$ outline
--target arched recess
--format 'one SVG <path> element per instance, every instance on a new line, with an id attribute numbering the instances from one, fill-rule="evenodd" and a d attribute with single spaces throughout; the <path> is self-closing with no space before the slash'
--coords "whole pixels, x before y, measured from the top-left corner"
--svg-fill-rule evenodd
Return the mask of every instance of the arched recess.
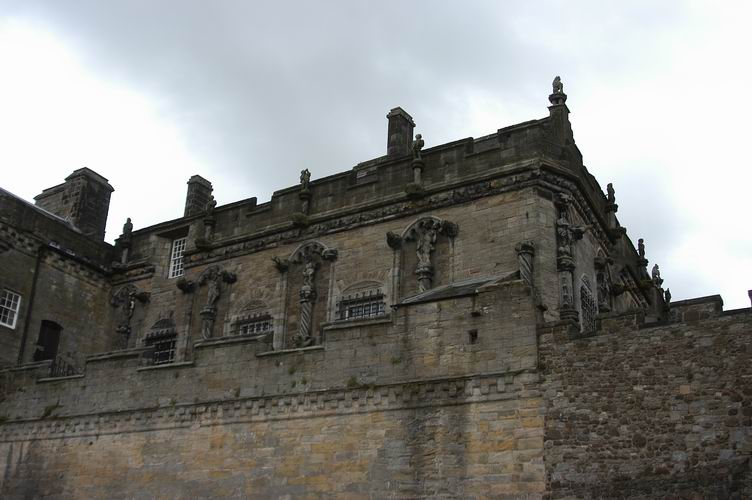
<path id="1" fill-rule="evenodd" d="M 594 333 L 596 329 L 596 317 L 598 313 L 596 299 L 588 276 L 583 274 L 580 279 L 579 293 L 580 319 L 581 331 L 585 333 Z"/>
<path id="2" fill-rule="evenodd" d="M 273 258 L 276 267 L 283 275 L 282 297 L 284 306 L 283 321 L 276 323 L 273 343 L 275 349 L 303 347 L 321 343 L 320 325 L 329 320 L 329 312 L 332 308 L 332 292 L 334 277 L 334 264 L 338 255 L 337 250 L 330 248 L 318 241 L 311 241 L 302 244 L 286 259 Z"/>
<path id="3" fill-rule="evenodd" d="M 394 287 L 398 292 L 399 298 L 405 297 L 426 291 L 437 286 L 451 283 L 454 279 L 454 241 L 459 232 L 458 227 L 455 223 L 428 215 L 420 218 L 411 223 L 400 235 L 391 232 L 387 234 L 387 243 L 396 252 L 395 263 L 395 282 Z"/>

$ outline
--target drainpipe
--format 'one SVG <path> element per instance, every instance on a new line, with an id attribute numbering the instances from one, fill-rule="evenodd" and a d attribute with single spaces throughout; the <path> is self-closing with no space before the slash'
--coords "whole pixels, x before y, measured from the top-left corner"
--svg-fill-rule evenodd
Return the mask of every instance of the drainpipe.
<path id="1" fill-rule="evenodd" d="M 40 245 L 37 251 L 37 256 L 34 271 L 32 284 L 24 324 L 24 329 L 22 335 L 18 358 L 18 363 L 19 365 L 23 364 L 23 358 L 29 330 L 31 317 L 33 308 L 38 279 L 39 270 L 45 249 L 45 245 Z"/>

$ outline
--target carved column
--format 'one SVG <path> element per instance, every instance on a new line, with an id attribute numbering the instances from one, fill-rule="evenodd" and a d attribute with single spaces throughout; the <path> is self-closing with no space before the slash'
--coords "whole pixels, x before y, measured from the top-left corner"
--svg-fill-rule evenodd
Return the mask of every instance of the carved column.
<path id="1" fill-rule="evenodd" d="M 280 350 L 284 348 L 286 327 L 286 321 L 288 310 L 287 298 L 288 278 L 287 274 L 290 264 L 288 259 L 281 259 L 275 256 L 272 260 L 276 269 L 282 276 L 281 300 L 282 306 L 282 313 L 275 323 L 274 333 L 272 343 L 273 350 Z"/>
<path id="2" fill-rule="evenodd" d="M 315 280 L 315 276 L 318 265 L 311 256 L 304 262 L 303 279 L 303 284 L 299 292 L 300 302 L 300 315 L 298 327 L 298 332 L 295 342 L 298 347 L 305 347 L 311 345 L 313 341 L 311 333 L 313 308 L 316 299 Z"/>
<path id="3" fill-rule="evenodd" d="M 572 245 L 574 240 L 582 237 L 583 229 L 571 226 L 569 215 L 569 203 L 570 199 L 568 195 L 560 194 L 556 204 L 559 214 L 556 224 L 557 238 L 557 265 L 560 294 L 560 319 L 578 321 L 579 315 L 574 304 L 574 276 L 575 264 L 572 254 Z"/>
<path id="4" fill-rule="evenodd" d="M 403 238 L 397 234 L 391 231 L 386 233 L 387 244 L 393 251 L 393 261 L 391 277 L 391 291 L 392 303 L 395 304 L 400 300 L 401 270 L 401 250 L 403 243 Z"/>
<path id="5" fill-rule="evenodd" d="M 517 253 L 520 273 L 520 277 L 531 286 L 533 286 L 533 259 L 535 247 L 533 241 L 524 241 L 517 244 L 515 248 Z"/>

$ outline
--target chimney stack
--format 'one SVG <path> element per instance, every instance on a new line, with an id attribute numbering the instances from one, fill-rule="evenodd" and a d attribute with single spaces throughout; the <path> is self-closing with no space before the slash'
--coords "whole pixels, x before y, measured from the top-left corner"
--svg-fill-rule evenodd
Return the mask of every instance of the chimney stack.
<path id="1" fill-rule="evenodd" d="M 187 217 L 204 213 L 209 202 L 211 201 L 213 189 L 211 182 L 198 175 L 194 175 L 187 182 L 188 186 L 184 212 L 184 217 Z"/>
<path id="2" fill-rule="evenodd" d="M 104 239 L 111 194 L 114 190 L 106 178 L 85 167 L 75 171 L 65 179 L 64 183 L 44 190 L 41 194 L 37 195 L 34 199 L 37 206 L 69 221 L 84 234 L 93 238 L 103 241 Z"/>
<path id="3" fill-rule="evenodd" d="M 396 107 L 389 112 L 387 116 L 388 120 L 388 133 L 387 156 L 396 158 L 410 154 L 415 124 L 411 116 L 400 107 Z"/>

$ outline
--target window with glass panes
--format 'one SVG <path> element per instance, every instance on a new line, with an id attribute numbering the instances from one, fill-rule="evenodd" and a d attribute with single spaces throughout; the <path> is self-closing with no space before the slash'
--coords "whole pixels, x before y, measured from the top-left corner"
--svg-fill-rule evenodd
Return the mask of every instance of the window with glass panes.
<path id="1" fill-rule="evenodd" d="M 339 303 L 339 311 L 338 318 L 341 320 L 350 320 L 375 317 L 385 315 L 385 310 L 384 297 L 382 291 L 378 290 L 370 290 L 345 296 Z"/>
<path id="2" fill-rule="evenodd" d="M 169 278 L 175 278 L 183 275 L 184 271 L 183 255 L 186 244 L 186 238 L 180 238 L 173 241 L 171 250 L 169 272 Z"/>
<path id="3" fill-rule="evenodd" d="M 4 288 L 0 293 L 0 325 L 14 329 L 17 323 L 18 315 L 20 309 L 21 297 L 20 295 Z"/>

